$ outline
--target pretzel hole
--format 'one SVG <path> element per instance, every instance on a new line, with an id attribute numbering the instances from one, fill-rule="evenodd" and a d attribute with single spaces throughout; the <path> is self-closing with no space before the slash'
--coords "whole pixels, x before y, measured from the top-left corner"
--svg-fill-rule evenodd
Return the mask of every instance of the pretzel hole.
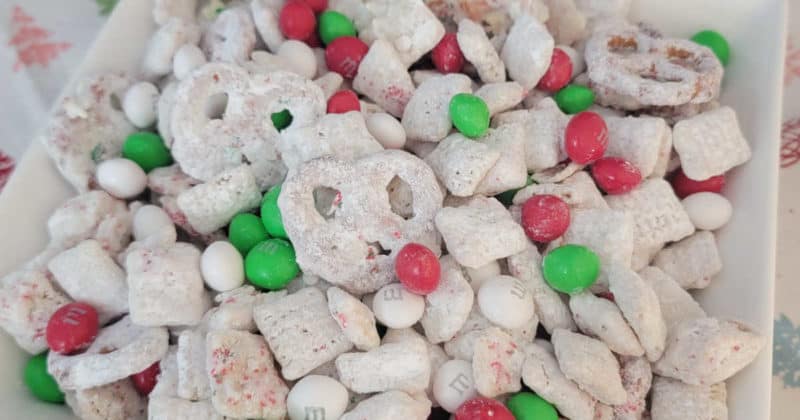
<path id="1" fill-rule="evenodd" d="M 112 92 L 109 98 L 111 108 L 115 110 L 116 111 L 122 111 L 121 99 L 117 92 Z"/>
<path id="2" fill-rule="evenodd" d="M 391 181 L 387 184 L 386 191 L 387 191 L 392 212 L 406 220 L 408 220 L 414 217 L 413 195 L 410 187 L 408 183 L 398 176 L 394 176 Z"/>
<path id="3" fill-rule="evenodd" d="M 316 187 L 313 192 L 315 209 L 324 219 L 328 220 L 334 217 L 336 211 L 341 203 L 342 199 L 341 192 L 335 189 L 327 187 Z"/>
<path id="4" fill-rule="evenodd" d="M 228 105 L 228 94 L 224 92 L 209 96 L 206 102 L 204 110 L 206 117 L 211 120 L 223 118 Z"/>

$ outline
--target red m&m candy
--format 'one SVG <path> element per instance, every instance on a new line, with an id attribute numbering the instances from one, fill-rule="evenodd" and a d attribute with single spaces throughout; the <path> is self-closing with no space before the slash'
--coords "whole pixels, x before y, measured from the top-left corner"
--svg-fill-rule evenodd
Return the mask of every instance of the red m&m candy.
<path id="1" fill-rule="evenodd" d="M 337 92 L 330 97 L 327 104 L 327 113 L 334 114 L 345 113 L 351 111 L 360 111 L 360 103 L 357 95 L 352 90 L 344 90 Z"/>
<path id="2" fill-rule="evenodd" d="M 569 55 L 559 48 L 554 48 L 550 65 L 543 77 L 540 80 L 537 87 L 542 90 L 549 92 L 556 92 L 568 84 L 572 75 L 572 63 Z"/>
<path id="3" fill-rule="evenodd" d="M 466 401 L 460 406 L 455 413 L 455 420 L 515 420 L 514 415 L 501 403 L 493 399 L 478 397 Z"/>
<path id="4" fill-rule="evenodd" d="M 316 22 L 316 18 L 313 11 L 309 5 L 302 1 L 293 0 L 287 2 L 281 10 L 279 16 L 279 27 L 282 33 L 289 39 L 293 39 L 302 41 L 307 39 L 315 32 Z"/>
<path id="5" fill-rule="evenodd" d="M 409 243 L 399 250 L 395 260 L 395 272 L 398 278 L 408 291 L 417 294 L 427 294 L 435 290 L 439 284 L 440 276 L 440 264 L 438 259 L 434 253 L 428 248 L 423 245 L 416 243 Z"/>
<path id="6" fill-rule="evenodd" d="M 614 195 L 627 193 L 633 189 L 641 183 L 642 177 L 641 173 L 637 167 L 631 163 L 623 159 L 615 157 L 606 157 L 598 160 L 592 165 L 591 171 L 596 182 L 606 193 Z"/>
<path id="7" fill-rule="evenodd" d="M 521 210 L 521 223 L 526 234 L 532 241 L 545 243 L 554 240 L 562 235 L 568 229 L 570 222 L 570 211 L 568 205 L 560 198 L 554 195 L 541 194 L 533 196 L 524 203 Z"/>
<path id="8" fill-rule="evenodd" d="M 434 48 L 431 53 L 432 60 L 437 70 L 443 73 L 452 73 L 461 71 L 465 63 L 465 58 L 461 50 L 457 41 L 457 37 L 455 33 L 447 33 Z"/>
<path id="9" fill-rule="evenodd" d="M 320 13 L 326 10 L 328 5 L 328 0 L 301 0 L 305 3 L 316 13 Z"/>
<path id="10" fill-rule="evenodd" d="M 71 354 L 87 348 L 93 342 L 97 335 L 99 327 L 98 312 L 89 304 L 78 302 L 74 302 L 65 305 L 58 309 L 50 318 L 47 325 L 45 338 L 49 348 L 53 351 L 62 354 Z"/>
<path id="11" fill-rule="evenodd" d="M 344 77 L 350 79 L 354 78 L 357 72 L 361 61 L 368 51 L 369 47 L 357 37 L 349 36 L 343 36 L 335 39 L 328 45 L 325 52 L 326 64 L 329 69 L 338 73 Z"/>
<path id="12" fill-rule="evenodd" d="M 671 179 L 671 183 L 676 195 L 680 198 L 684 198 L 692 194 L 700 192 L 709 192 L 720 193 L 725 184 L 725 175 L 719 175 L 703 180 L 693 180 L 687 177 L 683 171 L 679 169 Z"/>
<path id="13" fill-rule="evenodd" d="M 594 112 L 584 111 L 573 116 L 566 127 L 565 134 L 565 149 L 568 156 L 573 162 L 580 164 L 589 164 L 601 158 L 605 152 L 608 144 L 608 129 L 602 117 Z"/>
<path id="14" fill-rule="evenodd" d="M 153 390 L 157 382 L 157 377 L 160 372 L 159 362 L 156 362 L 144 370 L 131 376 L 134 386 L 141 395 L 146 396 Z"/>

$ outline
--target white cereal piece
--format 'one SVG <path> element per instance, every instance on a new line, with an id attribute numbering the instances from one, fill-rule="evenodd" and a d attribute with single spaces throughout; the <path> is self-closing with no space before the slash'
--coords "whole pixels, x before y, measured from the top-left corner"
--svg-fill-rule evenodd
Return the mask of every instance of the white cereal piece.
<path id="1" fill-rule="evenodd" d="M 331 315 L 337 323 L 349 341 L 351 341 L 357 349 L 367 351 L 377 347 L 380 343 L 380 338 L 377 331 L 375 321 L 375 317 L 370 309 L 356 298 L 341 289 L 337 287 L 331 287 L 327 289 L 328 307 Z"/>
<path id="2" fill-rule="evenodd" d="M 162 91 L 159 97 L 156 105 L 157 115 L 157 123 L 156 127 L 158 132 L 167 148 L 171 148 L 172 141 L 171 117 L 175 101 L 178 84 L 178 80 L 171 80 L 162 87 Z M 152 174 L 155 170 L 164 168 L 155 168 L 148 174 Z"/>
<path id="3" fill-rule="evenodd" d="M 585 36 L 586 22 L 587 20 L 583 13 L 576 5 L 574 0 L 545 0 L 545 3 L 549 10 L 549 18 L 546 23 L 548 29 L 555 39 L 555 43 L 559 44 L 570 45 L 580 40 Z"/>
<path id="4" fill-rule="evenodd" d="M 338 419 L 346 410 L 349 398 L 347 389 L 336 380 L 329 377 L 317 375 L 309 375 L 297 382 L 292 388 L 288 395 L 287 400 L 288 415 L 290 420 L 306 420 L 331 418 Z"/>
<path id="5" fill-rule="evenodd" d="M 196 44 L 200 41 L 201 33 L 199 26 L 192 21 L 179 18 L 171 18 L 158 29 L 155 31 L 148 42 L 142 64 L 142 73 L 146 80 L 155 80 L 172 72 L 173 68 L 173 59 L 176 52 L 179 48 L 186 44 Z"/>
<path id="6" fill-rule="evenodd" d="M 682 322 L 689 319 L 703 318 L 707 316 L 705 312 L 689 293 L 674 279 L 665 273 L 660 268 L 653 266 L 643 268 L 638 275 L 651 287 L 658 297 L 662 314 L 666 324 L 669 336 L 675 327 Z"/>
<path id="7" fill-rule="evenodd" d="M 476 188 L 475 193 L 488 196 L 495 195 L 513 189 L 525 186 L 527 179 L 527 173 L 525 157 L 525 146 L 523 138 L 524 130 L 522 124 L 507 124 L 496 128 L 492 128 L 483 136 L 475 141 L 483 143 L 500 152 L 500 156 L 493 167 L 489 170 L 484 178 Z"/>
<path id="8" fill-rule="evenodd" d="M 208 182 L 201 184 L 181 193 L 177 198 L 178 207 L 186 216 L 188 223 L 197 232 L 201 234 L 207 234 L 227 225 L 233 216 L 239 213 L 248 211 L 261 204 L 261 193 L 250 167 L 243 165 L 223 172 Z"/>
<path id="9" fill-rule="evenodd" d="M 200 270 L 200 251 L 192 245 L 185 243 L 177 243 L 166 247 L 142 247 L 129 253 L 125 262 L 129 291 L 128 295 L 131 319 L 135 324 L 145 326 L 166 326 L 195 325 L 199 323 L 205 311 L 205 302 L 207 298 Z M 176 306 L 183 309 L 176 311 Z"/>
<path id="10" fill-rule="evenodd" d="M 56 256 L 48 263 L 48 267 L 60 288 L 68 294 L 72 299 L 90 304 L 98 311 L 101 325 L 114 318 L 128 312 L 128 290 L 126 282 L 125 272 L 120 268 L 96 240 L 86 240 L 74 247 L 64 251 Z"/>
<path id="11" fill-rule="evenodd" d="M 451 255 L 440 258 L 441 275 L 439 284 L 435 290 L 425 296 L 425 311 L 420 323 L 424 330 L 428 341 L 435 344 L 447 341 L 453 338 L 463 325 L 470 313 L 475 299 L 473 290 L 463 273 L 461 268 Z"/>
<path id="12" fill-rule="evenodd" d="M 522 367 L 525 356 L 523 352 L 514 341 L 511 336 L 497 328 L 490 328 L 483 331 L 475 343 L 472 365 L 475 388 L 480 395 L 491 398 L 505 393 L 516 392 L 521 389 L 521 381 Z"/>
<path id="13" fill-rule="evenodd" d="M 438 142 L 447 136 L 452 128 L 452 124 L 449 112 L 449 106 L 452 96 L 461 93 L 471 93 L 471 80 L 466 75 L 455 73 L 431 78 L 422 83 L 414 92 L 405 108 L 402 118 L 402 124 L 408 139 L 414 141 Z"/>
<path id="14" fill-rule="evenodd" d="M 278 71 L 294 73 L 294 69 L 291 68 L 289 61 L 285 58 L 265 51 L 258 50 L 252 52 L 250 56 L 250 60 L 242 63 L 242 67 L 252 74 L 265 74 Z"/>
<path id="15" fill-rule="evenodd" d="M 257 329 L 253 316 L 253 309 L 255 305 L 268 296 L 276 298 L 280 298 L 286 295 L 286 292 L 282 291 L 263 294 L 259 293 L 253 286 L 246 285 L 236 289 L 216 295 L 214 299 L 217 305 L 207 312 L 204 316 L 204 325 L 209 331 L 227 329 L 255 332 Z"/>
<path id="16" fill-rule="evenodd" d="M 182 80 L 195 69 L 207 63 L 206 57 L 202 50 L 197 45 L 191 44 L 185 44 L 176 51 L 173 60 L 173 73 L 178 80 Z"/>
<path id="17" fill-rule="evenodd" d="M 147 402 L 134 387 L 132 382 L 128 378 L 102 386 L 65 393 L 66 404 L 73 410 L 75 415 L 84 420 L 143 420 L 147 418 Z"/>
<path id="18" fill-rule="evenodd" d="M 176 358 L 178 375 L 177 380 L 177 395 L 181 398 L 194 401 L 208 399 L 211 395 L 211 391 L 208 377 L 205 372 L 206 354 L 206 335 L 204 331 L 197 329 L 188 329 L 181 332 L 178 337 Z"/>
<path id="19" fill-rule="evenodd" d="M 457 42 L 466 60 L 473 64 L 477 70 L 481 80 L 485 83 L 498 83 L 506 81 L 506 65 L 500 57 L 489 40 L 483 28 L 478 24 L 469 19 L 463 19 L 458 22 Z"/>
<path id="20" fill-rule="evenodd" d="M 394 343 L 387 343 L 365 353 L 346 353 L 339 356 L 336 360 L 337 371 L 341 381 L 348 389 L 358 393 L 384 392 L 391 390 L 398 390 L 413 393 L 424 391 L 428 387 L 431 373 L 431 365 L 426 342 L 421 338 Z"/>
<path id="21" fill-rule="evenodd" d="M 387 40 L 397 50 L 399 58 L 406 68 L 410 66 L 435 47 L 445 34 L 445 29 L 442 24 L 420 0 L 370 0 L 364 3 L 373 16 L 366 27 L 359 27 L 359 36 L 368 44 L 377 39 Z"/>
<path id="22" fill-rule="evenodd" d="M 609 209 L 609 207 L 590 175 L 584 171 L 579 171 L 566 179 L 560 183 L 532 184 L 522 189 L 516 193 L 512 201 L 516 205 L 521 205 L 531 197 L 538 194 L 547 194 L 554 195 L 562 199 L 572 210 L 595 209 L 600 210 Z"/>
<path id="23" fill-rule="evenodd" d="M 136 326 L 131 321 L 130 317 L 126 316 L 114 324 L 101 329 L 96 338 L 85 352 L 75 355 L 63 355 L 53 352 L 48 354 L 48 370 L 62 390 L 81 390 L 111 383 L 142 371 L 163 358 L 168 350 L 168 333 L 165 328 Z"/>
<path id="24" fill-rule="evenodd" d="M 539 184 L 548 183 L 555 183 L 562 182 L 576 173 L 581 171 L 584 169 L 585 165 L 575 163 L 570 161 L 571 162 L 563 162 L 551 168 L 535 172 L 531 175 L 531 179 Z"/>
<path id="25" fill-rule="evenodd" d="M 153 193 L 162 195 L 175 197 L 194 186 L 202 182 L 195 179 L 182 172 L 178 163 L 171 166 L 156 168 L 148 173 L 148 187 Z"/>
<path id="26" fill-rule="evenodd" d="M 101 188 L 117 198 L 124 199 L 131 199 L 141 194 L 145 189 L 147 185 L 147 176 L 140 166 L 131 160 L 123 158 L 114 158 L 102 162 L 97 166 L 95 175 L 97 183 Z"/>
<path id="27" fill-rule="evenodd" d="M 360 402 L 351 410 L 343 415 L 339 420 L 359 420 L 363 419 L 376 420 L 394 420 L 398 419 L 411 420 L 426 420 L 430 413 L 430 403 L 418 400 L 401 391 L 388 391 L 368 398 Z"/>
<path id="28" fill-rule="evenodd" d="M 159 25 L 164 25 L 171 17 L 180 18 L 189 21 L 194 20 L 197 7 L 197 0 L 155 0 L 153 8 L 153 20 Z"/>
<path id="29" fill-rule="evenodd" d="M 729 107 L 721 107 L 678 122 L 673 128 L 673 144 L 680 158 L 683 171 L 690 179 L 701 180 L 725 173 L 730 169 L 744 163 L 751 158 L 751 150 L 739 126 L 735 111 Z"/>
<path id="30" fill-rule="evenodd" d="M 521 281 L 513 277 L 505 275 L 501 275 L 484 282 L 477 294 L 477 302 L 482 314 L 494 324 L 507 329 L 514 329 L 523 327 L 535 314 L 532 294 L 529 288 Z"/>
<path id="31" fill-rule="evenodd" d="M 379 105 L 375 103 L 368 100 L 359 100 L 361 112 L 366 116 L 376 113 L 386 113 L 386 111 Z M 345 79 L 343 82 L 341 89 L 347 89 L 352 90 L 352 84 L 349 80 Z"/>
<path id="32" fill-rule="evenodd" d="M 527 239 L 520 225 L 514 222 L 509 212 L 496 199 L 477 196 L 467 205 L 456 208 L 442 208 L 435 217 L 435 223 L 445 242 L 450 253 L 461 266 L 476 268 L 498 259 L 507 257 L 524 250 L 527 243 Z"/>
<path id="33" fill-rule="evenodd" d="M 585 72 L 586 68 L 586 64 L 583 56 L 582 51 L 580 52 L 570 46 L 561 44 L 556 46 L 555 48 L 560 49 L 569 56 L 570 60 L 572 64 L 572 74 L 570 79 L 575 79 L 576 76 Z"/>
<path id="34" fill-rule="evenodd" d="M 156 106 L 159 96 L 159 92 L 157 87 L 151 83 L 144 81 L 133 84 L 126 92 L 121 103 L 123 111 L 130 122 L 136 127 L 142 129 L 152 126 L 156 120 Z"/>
<path id="35" fill-rule="evenodd" d="M 250 7 L 254 24 L 260 36 L 270 51 L 277 52 L 280 46 L 285 40 L 285 39 L 279 27 L 279 12 L 283 4 L 283 0 L 252 0 Z"/>
<path id="36" fill-rule="evenodd" d="M 251 15 L 246 6 L 228 7 L 222 11 L 205 31 L 201 44 L 210 61 L 241 64 L 248 60 L 256 44 L 256 29 Z"/>
<path id="37" fill-rule="evenodd" d="M 286 40 L 279 48 L 277 52 L 277 56 L 283 58 L 287 63 L 291 71 L 299 75 L 308 79 L 313 79 L 317 70 L 316 57 L 313 51 L 306 43 L 295 40 Z"/>
<path id="38" fill-rule="evenodd" d="M 124 112 L 113 105 L 132 83 L 124 74 L 108 73 L 79 80 L 73 93 L 63 98 L 57 106 L 55 111 L 40 140 L 61 174 L 80 194 L 90 190 L 90 181 L 95 169 L 97 162 L 120 155 L 124 140 L 136 129 L 125 116 Z"/>
<path id="39" fill-rule="evenodd" d="M 23 268 L 18 271 L 7 276 L 0 292 L 0 327 L 16 341 L 17 345 L 27 352 L 33 354 L 40 353 L 48 348 L 45 337 L 46 326 L 52 314 L 62 306 L 70 302 L 69 298 L 53 286 L 50 276 L 46 269 L 42 268 Z"/>
<path id="40" fill-rule="evenodd" d="M 436 70 L 427 70 L 424 69 L 420 70 L 414 70 L 410 72 L 410 74 L 415 85 L 415 86 L 419 87 L 424 82 L 433 78 L 439 77 L 443 75 L 442 73 Z"/>
<path id="41" fill-rule="evenodd" d="M 555 43 L 552 37 L 545 26 L 534 18 L 528 15 L 521 15 L 514 23 L 509 32 L 501 52 L 501 56 L 511 79 L 521 84 L 524 89 L 529 90 L 534 88 L 549 67 Z"/>
<path id="42" fill-rule="evenodd" d="M 605 344 L 598 340 L 562 329 L 558 329 L 553 332 L 551 339 L 560 368 L 566 376 L 576 382 L 579 387 L 601 402 L 611 405 L 619 405 L 625 403 L 628 395 L 622 385 L 619 363 Z"/>
<path id="43" fill-rule="evenodd" d="M 210 331 L 206 337 L 205 364 L 211 389 L 211 402 L 218 413 L 230 418 L 284 418 L 287 413 L 286 398 L 289 390 L 275 367 L 272 353 L 262 337 L 247 332 L 232 330 Z"/>
<path id="44" fill-rule="evenodd" d="M 367 115 L 366 120 L 365 119 L 367 128 L 371 135 L 386 149 L 401 149 L 405 146 L 407 139 L 407 135 L 403 126 L 396 118 L 384 112 L 377 112 Z M 435 143 L 429 144 L 432 150 L 436 145 Z"/>
<path id="45" fill-rule="evenodd" d="M 394 329 L 388 328 L 381 341 L 381 344 L 400 343 L 408 341 L 420 340 L 426 343 L 428 351 L 428 356 L 430 363 L 430 378 L 425 394 L 435 407 L 437 404 L 433 395 L 433 389 L 435 376 L 442 365 L 450 358 L 441 347 L 426 340 L 422 335 L 412 328 L 398 329 Z M 415 397 L 421 393 L 414 393 Z"/>
<path id="46" fill-rule="evenodd" d="M 481 86 L 474 94 L 484 100 L 489 109 L 490 115 L 495 115 L 509 110 L 521 103 L 525 95 L 525 90 L 519 83 L 513 82 L 501 82 L 497 83 L 488 83 Z"/>
<path id="47" fill-rule="evenodd" d="M 462 271 L 474 292 L 477 293 L 483 283 L 487 280 L 501 274 L 501 269 L 499 261 L 495 260 L 476 268 L 464 268 Z M 451 257 L 443 257 L 440 261 L 444 261 L 444 258 L 453 258 Z"/>
<path id="48" fill-rule="evenodd" d="M 642 420 L 642 416 L 646 409 L 646 398 L 651 388 L 653 377 L 650 364 L 646 358 L 640 357 L 620 357 L 622 383 L 627 393 L 627 400 L 625 404 L 619 405 L 613 407 L 614 415 L 614 420 Z"/>
<path id="49" fill-rule="evenodd" d="M 467 319 L 461 329 L 454 338 L 445 343 L 444 347 L 447 354 L 454 358 L 471 361 L 473 356 L 475 343 L 481 337 L 486 329 L 498 327 L 482 314 L 478 305 L 474 305 Z M 528 320 L 524 326 L 514 329 L 501 329 L 512 337 L 517 345 L 522 346 L 533 341 L 538 325 L 538 319 L 535 315 Z"/>
<path id="50" fill-rule="evenodd" d="M 180 398 L 159 396 L 152 396 L 151 392 L 148 402 L 147 411 L 149 420 L 225 420 L 223 416 L 215 411 L 213 406 L 208 400 L 198 401 L 189 401 Z"/>
<path id="51" fill-rule="evenodd" d="M 178 372 L 177 361 L 177 345 L 171 345 L 168 349 L 167 353 L 159 362 L 159 372 L 155 386 L 149 395 L 150 400 L 156 397 L 177 397 Z"/>
<path id="52" fill-rule="evenodd" d="M 388 112 L 398 118 L 402 116 L 406 105 L 409 101 L 415 89 L 414 85 L 408 72 L 398 53 L 387 40 L 379 39 L 372 43 L 368 52 L 363 58 L 359 65 L 357 74 L 353 81 L 353 88 L 358 92 L 366 96 Z"/>
<path id="53" fill-rule="evenodd" d="M 435 375 L 433 387 L 433 393 L 435 400 L 442 408 L 451 413 L 455 412 L 462 403 L 477 396 L 473 374 L 472 364 L 466 361 L 457 359 L 453 359 L 446 362 L 439 368 Z"/>
<path id="54" fill-rule="evenodd" d="M 700 231 L 663 249 L 655 256 L 654 265 L 662 270 L 668 275 L 677 281 L 685 289 L 701 289 L 707 287 L 711 281 L 722 269 L 722 262 L 713 233 L 706 231 Z"/>
<path id="55" fill-rule="evenodd" d="M 622 158 L 628 161 L 638 168 L 643 178 L 647 178 L 654 173 L 665 149 L 670 151 L 672 143 L 672 135 L 669 127 L 664 119 L 645 116 L 639 117 L 603 117 L 608 127 L 609 140 L 606 155 Z"/>
<path id="56" fill-rule="evenodd" d="M 283 377 L 289 380 L 297 379 L 319 366 L 350 350 L 353 346 L 330 315 L 325 296 L 319 289 L 308 287 L 283 298 L 258 304 L 253 309 L 253 316 L 259 329 L 264 336 L 282 369 Z"/>
<path id="57" fill-rule="evenodd" d="M 694 226 L 699 230 L 706 230 L 711 231 L 716 230 L 724 226 L 731 219 L 733 208 L 729 200 L 720 194 L 711 192 L 701 192 L 692 194 L 682 200 L 682 204 Z"/>
<path id="58" fill-rule="evenodd" d="M 490 122 L 490 127 L 498 127 L 502 125 L 510 123 L 514 123 L 525 122 L 527 118 L 528 113 L 528 109 L 514 109 L 497 114 L 493 116 Z"/>
<path id="59" fill-rule="evenodd" d="M 424 297 L 410 292 L 400 283 L 393 283 L 383 287 L 376 293 L 372 304 L 372 308 L 376 318 L 384 325 L 388 327 L 398 329 L 411 327 L 421 319 L 425 310 L 425 301 Z"/>
<path id="60" fill-rule="evenodd" d="M 613 353 L 630 356 L 644 356 L 644 350 L 637 337 L 626 321 L 618 307 L 610 301 L 587 292 L 570 296 L 569 305 L 580 331 L 587 335 L 597 338 L 605 343 Z"/>
<path id="61" fill-rule="evenodd" d="M 728 410 L 726 400 L 727 395 L 725 382 L 699 386 L 686 384 L 682 382 L 668 378 L 655 376 L 653 384 L 650 413 L 652 420 L 672 420 L 703 419 L 724 420 L 728 418 Z"/>
<path id="62" fill-rule="evenodd" d="M 328 71 L 320 76 L 314 80 L 314 83 L 318 85 L 324 93 L 324 97 L 326 101 L 335 93 L 341 89 L 344 79 L 339 73 Z"/>
<path id="63" fill-rule="evenodd" d="M 666 349 L 662 358 L 653 365 L 653 372 L 659 375 L 670 377 L 691 385 L 709 385 L 726 380 L 752 362 L 765 345 L 765 340 L 745 325 L 736 321 L 711 318 L 700 318 L 685 320 L 675 328 L 667 341 Z"/>
<path id="64" fill-rule="evenodd" d="M 632 217 L 624 211 L 605 209 L 589 209 L 581 210 L 575 209 L 570 214 L 570 224 L 559 243 L 584 245 L 593 250 L 598 256 L 601 262 L 601 267 L 606 267 L 614 262 L 626 267 L 630 267 L 634 246 L 634 225 Z M 598 285 L 602 288 L 606 286 L 606 282 L 601 278 Z"/>
<path id="65" fill-rule="evenodd" d="M 327 67 L 325 49 L 320 47 L 312 48 L 316 58 L 317 69 L 316 74 L 319 75 L 324 75 L 330 72 L 329 68 Z M 343 88 L 351 85 L 345 83 L 343 78 Z"/>
<path id="66" fill-rule="evenodd" d="M 500 152 L 486 144 L 469 139 L 458 133 L 454 133 L 442 140 L 434 150 L 425 158 L 426 162 L 436 174 L 438 179 L 443 183 L 450 193 L 456 196 L 465 197 L 473 195 L 478 186 L 490 170 L 500 159 Z"/>
<path id="67" fill-rule="evenodd" d="M 525 150 L 526 162 L 528 171 L 539 171 L 556 166 L 560 162 L 566 159 L 566 155 L 562 147 L 564 131 L 570 118 L 564 114 L 552 98 L 546 98 L 538 102 L 534 108 L 530 110 L 524 120 L 526 129 L 525 140 Z"/>

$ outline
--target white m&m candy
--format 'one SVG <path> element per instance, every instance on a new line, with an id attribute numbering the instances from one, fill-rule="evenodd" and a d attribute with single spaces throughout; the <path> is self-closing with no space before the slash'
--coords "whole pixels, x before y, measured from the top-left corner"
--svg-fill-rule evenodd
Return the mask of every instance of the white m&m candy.
<path id="1" fill-rule="evenodd" d="M 127 199 L 135 197 L 142 193 L 145 189 L 147 185 L 147 176 L 140 166 L 128 159 L 122 158 L 117 158 L 104 161 L 98 165 L 96 172 L 96 178 L 99 185 L 103 190 L 116 197 L 122 199 Z"/>
<path id="2" fill-rule="evenodd" d="M 204 280 L 208 287 L 214 290 L 221 292 L 232 290 L 240 286 L 244 283 L 244 264 L 242 256 L 239 252 L 230 242 L 224 241 L 217 241 L 208 246 L 203 253 L 201 257 L 201 272 Z"/>
<path id="3" fill-rule="evenodd" d="M 727 224 L 732 215 L 732 205 L 725 197 L 719 194 L 711 192 L 700 192 L 688 196 L 682 200 L 682 204 L 691 221 L 698 230 L 716 230 Z"/>
<path id="4" fill-rule="evenodd" d="M 315 76 L 317 69 L 316 57 L 312 49 L 306 43 L 295 40 L 287 40 L 281 44 L 276 55 L 284 59 L 293 72 L 306 78 L 310 79 Z"/>
<path id="5" fill-rule="evenodd" d="M 526 322 L 530 320 L 534 313 L 534 303 L 531 293 L 520 280 L 510 276 L 500 275 L 484 282 L 478 292 L 478 304 L 482 314 L 493 323 L 503 328 L 512 329 L 524 326 Z"/>
<path id="6" fill-rule="evenodd" d="M 208 62 L 202 50 L 197 46 L 193 44 L 186 44 L 179 48 L 176 52 L 173 58 L 173 71 L 176 78 L 182 80 L 195 69 Z"/>
<path id="7" fill-rule="evenodd" d="M 500 275 L 501 273 L 501 269 L 497 259 L 480 267 L 474 268 L 465 267 L 469 280 L 470 284 L 475 292 L 479 292 L 478 291 L 485 281 Z"/>
<path id="8" fill-rule="evenodd" d="M 371 135 L 386 149 L 402 149 L 406 142 L 406 133 L 401 123 L 394 117 L 386 113 L 379 112 L 368 115 L 366 119 L 366 126 Z"/>
<path id="9" fill-rule="evenodd" d="M 130 87 L 126 92 L 122 101 L 122 108 L 127 119 L 135 126 L 139 128 L 146 128 L 151 126 L 155 123 L 157 116 L 157 112 L 156 108 L 159 95 L 157 87 L 151 83 L 147 82 L 139 82 Z"/>
<path id="10" fill-rule="evenodd" d="M 432 389 L 434 398 L 442 408 L 449 412 L 455 412 L 462 403 L 478 395 L 477 394 L 473 377 L 473 372 L 471 363 L 463 360 L 455 359 L 446 362 L 440 366 L 435 375 Z"/>
<path id="11" fill-rule="evenodd" d="M 373 311 L 376 318 L 384 325 L 390 328 L 407 328 L 412 326 L 421 319 L 425 309 L 425 301 L 423 297 L 407 291 L 403 285 L 399 283 L 395 283 L 384 286 L 376 293 L 373 300 Z"/>
<path id="12" fill-rule="evenodd" d="M 289 418 L 293 420 L 313 420 L 317 419 L 332 420 L 339 419 L 347 407 L 349 396 L 345 387 L 335 379 L 326 376 L 316 375 L 308 375 L 296 383 L 289 393 L 287 399 L 287 407 Z"/>

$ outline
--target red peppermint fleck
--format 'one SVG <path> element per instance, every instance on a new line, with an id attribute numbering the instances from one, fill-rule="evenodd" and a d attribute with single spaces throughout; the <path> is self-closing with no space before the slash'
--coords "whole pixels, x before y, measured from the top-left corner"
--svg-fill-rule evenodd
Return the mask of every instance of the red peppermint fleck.
<path id="1" fill-rule="evenodd" d="M 782 131 L 782 144 L 780 152 L 780 164 L 783 169 L 789 167 L 800 161 L 800 117 L 783 122 Z"/>
<path id="2" fill-rule="evenodd" d="M 15 167 L 15 163 L 13 158 L 1 151 L 0 152 L 0 191 L 4 187 L 11 175 Z"/>
<path id="3" fill-rule="evenodd" d="M 17 60 L 13 67 L 15 72 L 24 67 L 29 67 L 33 65 L 39 65 L 46 68 L 50 62 L 58 57 L 60 53 L 71 48 L 71 44 L 66 42 L 51 42 L 49 39 L 51 34 L 45 29 L 37 25 L 32 17 L 23 11 L 21 7 L 17 5 L 13 9 L 10 26 L 13 28 L 13 34 L 8 44 L 16 50 L 17 56 Z"/>

